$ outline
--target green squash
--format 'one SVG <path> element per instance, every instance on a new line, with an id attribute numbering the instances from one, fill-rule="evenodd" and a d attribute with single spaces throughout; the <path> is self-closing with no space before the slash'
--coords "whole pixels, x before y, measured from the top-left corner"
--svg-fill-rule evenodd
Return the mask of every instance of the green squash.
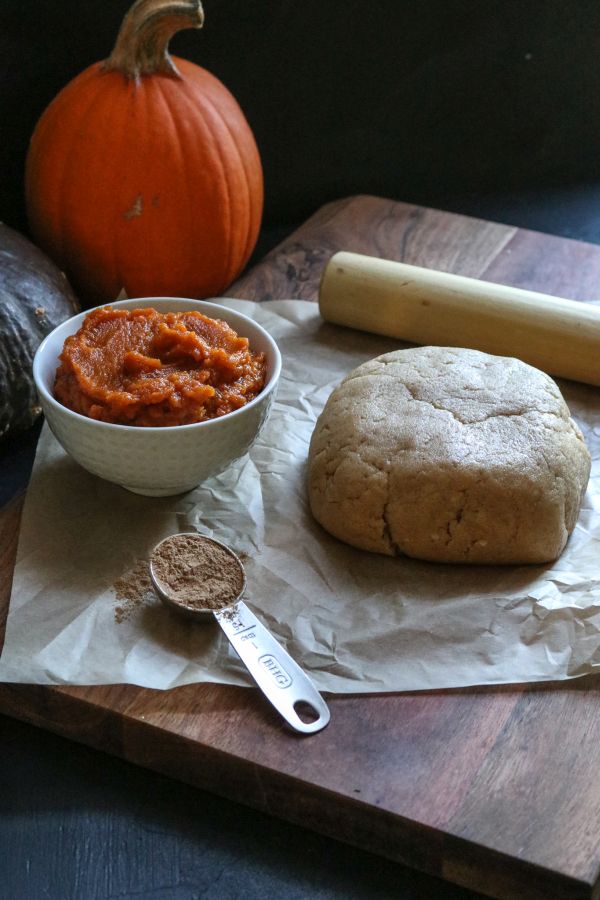
<path id="1" fill-rule="evenodd" d="M 43 338 L 61 322 L 79 311 L 79 304 L 65 276 L 47 256 L 22 235 L 0 223 L 0 438 L 31 427 L 41 413 L 32 376 L 32 363 L 34 355 Z"/>

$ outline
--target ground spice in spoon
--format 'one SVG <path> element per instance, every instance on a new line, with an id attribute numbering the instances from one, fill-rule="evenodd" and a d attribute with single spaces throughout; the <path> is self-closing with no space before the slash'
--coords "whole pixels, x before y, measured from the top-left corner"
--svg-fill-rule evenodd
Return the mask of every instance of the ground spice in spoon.
<path id="1" fill-rule="evenodd" d="M 234 556 L 220 545 L 200 535 L 188 534 L 179 534 L 166 539 L 157 547 L 152 556 L 152 565 L 155 578 L 161 588 L 177 603 L 193 609 L 220 610 L 232 604 L 240 595 L 244 586 L 244 573 Z"/>

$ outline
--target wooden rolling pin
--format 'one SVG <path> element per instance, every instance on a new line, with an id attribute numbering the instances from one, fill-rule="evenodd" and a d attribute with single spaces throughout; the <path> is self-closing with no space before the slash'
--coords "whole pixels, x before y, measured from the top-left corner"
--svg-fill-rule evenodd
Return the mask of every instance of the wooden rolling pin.
<path id="1" fill-rule="evenodd" d="M 327 321 L 420 344 L 472 348 L 499 355 L 516 357 L 553 375 L 600 386 L 600 307 L 531 291 L 347 252 L 338 252 L 329 260 L 320 283 L 319 302 L 321 314 Z"/>

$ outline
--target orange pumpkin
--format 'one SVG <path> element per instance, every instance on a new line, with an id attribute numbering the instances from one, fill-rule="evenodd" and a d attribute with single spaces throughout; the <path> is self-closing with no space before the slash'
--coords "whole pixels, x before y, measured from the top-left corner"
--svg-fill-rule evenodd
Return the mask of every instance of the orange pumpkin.
<path id="1" fill-rule="evenodd" d="M 219 295 L 242 270 L 256 243 L 263 207 L 263 178 L 259 154 L 249 126 L 235 99 L 219 80 L 195 64 L 168 55 L 168 41 L 177 30 L 203 25 L 203 13 L 199 0 L 138 0 L 126 15 L 110 59 L 87 68 L 63 89 L 43 114 L 32 137 L 26 165 L 26 198 L 31 231 L 37 243 L 65 270 L 86 304 L 108 302 L 124 289 L 129 296 L 160 295 L 203 297 Z"/>

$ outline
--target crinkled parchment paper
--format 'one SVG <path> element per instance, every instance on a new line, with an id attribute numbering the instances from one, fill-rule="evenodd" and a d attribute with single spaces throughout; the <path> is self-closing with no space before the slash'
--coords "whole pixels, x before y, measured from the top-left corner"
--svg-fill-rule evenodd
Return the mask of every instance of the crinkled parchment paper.
<path id="1" fill-rule="evenodd" d="M 399 342 L 322 324 L 316 305 L 298 301 L 276 301 L 259 305 L 235 300 L 224 303 L 257 319 L 277 340 L 284 356 L 283 375 L 271 418 L 249 457 L 186 496 L 159 499 L 139 497 L 86 473 L 64 453 L 46 427 L 42 433 L 24 512 L 4 650 L 0 664 L 0 680 L 45 683 L 129 683 L 164 689 L 200 680 L 248 685 L 249 679 L 218 627 L 190 624 L 151 598 L 118 623 L 113 583 L 144 557 L 161 538 L 177 531 L 194 529 L 219 538 L 247 557 L 248 600 L 322 690 L 337 692 L 397 691 L 568 678 L 586 674 L 600 666 L 600 390 L 572 383 L 560 385 L 595 459 L 592 477 L 577 528 L 561 558 L 552 566 L 492 568 L 442 566 L 360 552 L 332 539 L 310 518 L 305 491 L 305 466 L 312 426 L 331 390 L 347 372 L 367 359 L 397 347 Z"/>

